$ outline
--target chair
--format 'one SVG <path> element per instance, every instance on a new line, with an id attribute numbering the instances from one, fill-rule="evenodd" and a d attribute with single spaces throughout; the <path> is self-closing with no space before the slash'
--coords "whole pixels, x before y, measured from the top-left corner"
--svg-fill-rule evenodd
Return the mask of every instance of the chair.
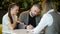
<path id="1" fill-rule="evenodd" d="M 0 34 L 2 34 L 2 25 L 0 23 Z"/>

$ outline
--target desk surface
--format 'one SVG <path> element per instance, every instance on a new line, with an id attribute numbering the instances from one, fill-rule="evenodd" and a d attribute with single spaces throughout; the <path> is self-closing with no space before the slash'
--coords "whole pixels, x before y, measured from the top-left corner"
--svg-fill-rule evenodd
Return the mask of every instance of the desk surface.
<path id="1" fill-rule="evenodd" d="M 26 29 L 18 29 L 13 31 L 15 32 L 13 33 L 20 34 L 32 34 L 32 33 L 27 31 Z"/>

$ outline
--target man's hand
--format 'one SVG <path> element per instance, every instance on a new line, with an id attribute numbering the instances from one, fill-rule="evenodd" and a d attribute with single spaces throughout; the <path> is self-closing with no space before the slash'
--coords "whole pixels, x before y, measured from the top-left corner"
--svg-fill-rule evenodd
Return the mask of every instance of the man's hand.
<path id="1" fill-rule="evenodd" d="M 28 25 L 27 28 L 29 30 L 35 28 L 31 25 Z"/>

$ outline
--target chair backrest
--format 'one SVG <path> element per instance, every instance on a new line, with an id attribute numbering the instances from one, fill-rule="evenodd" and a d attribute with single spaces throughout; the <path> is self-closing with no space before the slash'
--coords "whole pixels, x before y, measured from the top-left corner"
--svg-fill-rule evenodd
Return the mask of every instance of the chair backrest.
<path id="1" fill-rule="evenodd" d="M 2 24 L 0 24 L 0 34 L 2 34 Z"/>

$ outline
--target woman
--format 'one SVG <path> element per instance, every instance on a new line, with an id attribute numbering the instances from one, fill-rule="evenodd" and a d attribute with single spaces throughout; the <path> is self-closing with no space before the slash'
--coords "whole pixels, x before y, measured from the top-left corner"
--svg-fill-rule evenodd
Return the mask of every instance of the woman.
<path id="1" fill-rule="evenodd" d="M 13 3 L 9 6 L 8 11 L 5 15 L 4 15 L 2 20 L 3 26 L 3 34 L 9 34 L 6 32 L 12 33 L 10 31 L 14 29 L 17 23 L 17 14 L 19 11 L 19 6 L 17 4 Z"/>

